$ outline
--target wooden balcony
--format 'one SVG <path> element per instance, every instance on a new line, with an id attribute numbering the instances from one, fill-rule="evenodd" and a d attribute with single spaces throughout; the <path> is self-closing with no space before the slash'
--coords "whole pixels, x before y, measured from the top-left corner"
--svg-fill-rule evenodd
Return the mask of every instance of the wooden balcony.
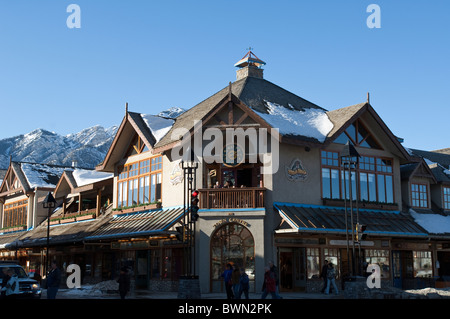
<path id="1" fill-rule="evenodd" d="M 264 208 L 264 200 L 265 188 L 257 187 L 246 187 L 244 188 L 218 188 L 200 189 L 200 208 L 205 209 L 219 209 L 242 208 Z"/>

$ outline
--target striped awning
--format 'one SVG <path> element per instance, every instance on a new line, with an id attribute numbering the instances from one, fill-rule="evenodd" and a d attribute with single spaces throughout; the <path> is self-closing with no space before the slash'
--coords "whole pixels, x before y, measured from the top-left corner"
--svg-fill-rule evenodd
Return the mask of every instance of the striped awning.
<path id="1" fill-rule="evenodd" d="M 278 212 L 283 220 L 290 226 L 278 232 L 296 232 L 333 233 L 340 234 L 345 233 L 346 229 L 345 216 L 345 207 L 333 207 L 287 203 L 274 203 L 274 207 Z M 359 223 L 367 226 L 365 233 L 369 235 L 382 236 L 405 236 L 424 237 L 430 235 L 421 226 L 417 224 L 409 214 L 398 211 L 375 210 L 369 209 L 358 209 Z M 353 208 L 353 220 L 355 224 L 357 217 L 355 208 Z M 348 225 L 350 225 L 350 213 L 347 209 L 347 217 Z"/>
<path id="2" fill-rule="evenodd" d="M 168 229 L 171 227 L 183 217 L 183 207 L 177 207 L 175 208 L 166 208 L 158 210 L 151 210 L 125 214 L 116 215 L 109 221 L 95 231 L 89 236 L 84 239 L 88 240 L 109 239 L 117 238 L 154 235 L 167 233 Z"/>

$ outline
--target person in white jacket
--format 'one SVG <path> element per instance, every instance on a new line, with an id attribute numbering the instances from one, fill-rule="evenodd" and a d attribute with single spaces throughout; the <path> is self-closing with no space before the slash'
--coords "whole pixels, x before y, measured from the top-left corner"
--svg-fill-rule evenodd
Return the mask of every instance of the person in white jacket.
<path id="1" fill-rule="evenodd" d="M 5 287 L 1 289 L 5 291 L 6 298 L 12 298 L 16 297 L 19 293 L 19 283 L 17 274 L 15 273 L 13 269 L 9 268 L 7 271 L 7 274 L 10 278 L 7 283 Z"/>

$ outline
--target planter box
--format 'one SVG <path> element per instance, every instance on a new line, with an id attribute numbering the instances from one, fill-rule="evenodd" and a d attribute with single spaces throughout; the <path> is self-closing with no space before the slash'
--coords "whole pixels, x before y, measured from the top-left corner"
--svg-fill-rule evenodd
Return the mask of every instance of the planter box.
<path id="1" fill-rule="evenodd" d="M 60 222 L 62 224 L 66 223 L 75 222 L 76 220 L 76 218 L 75 217 L 71 218 L 61 219 Z"/>
<path id="2" fill-rule="evenodd" d="M 54 221 L 50 220 L 50 225 L 55 225 L 60 223 L 60 220 L 52 220 Z"/>
<path id="3" fill-rule="evenodd" d="M 26 228 L 26 226 L 19 226 L 15 227 L 8 228 L 1 230 L 4 234 L 5 233 L 17 231 L 25 230 Z"/>
<path id="4" fill-rule="evenodd" d="M 84 220 L 95 219 L 95 215 L 93 214 L 90 214 L 88 215 L 77 216 L 76 218 L 76 221 L 80 221 Z"/>
<path id="5" fill-rule="evenodd" d="M 125 214 L 130 213 L 143 211 L 150 210 L 160 209 L 161 207 L 161 203 L 157 203 L 155 204 L 151 204 L 135 207 L 123 209 L 116 211 L 117 214 Z"/>

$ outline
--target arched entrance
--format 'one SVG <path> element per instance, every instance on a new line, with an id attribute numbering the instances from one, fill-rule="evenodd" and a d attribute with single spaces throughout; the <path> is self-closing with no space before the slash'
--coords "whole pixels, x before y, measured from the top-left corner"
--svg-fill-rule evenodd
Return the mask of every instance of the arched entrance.
<path id="1" fill-rule="evenodd" d="M 248 229 L 243 225 L 236 223 L 227 223 L 216 230 L 211 237 L 210 247 L 211 247 L 211 292 L 220 292 L 225 291 L 221 275 L 225 269 L 226 263 L 231 263 L 240 268 L 244 268 L 250 279 L 250 289 L 252 289 L 255 275 L 255 251 L 254 238 Z"/>

